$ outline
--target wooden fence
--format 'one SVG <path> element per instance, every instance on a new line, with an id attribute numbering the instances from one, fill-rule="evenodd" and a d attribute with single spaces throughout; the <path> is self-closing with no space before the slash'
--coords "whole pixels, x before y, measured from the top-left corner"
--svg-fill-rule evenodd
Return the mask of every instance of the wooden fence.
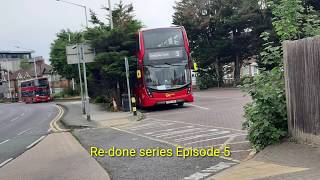
<path id="1" fill-rule="evenodd" d="M 286 84 L 287 107 L 288 111 L 288 126 L 290 135 L 298 140 L 303 142 L 320 144 L 320 37 L 315 37 L 313 38 L 307 38 L 295 41 L 286 41 L 284 44 L 284 65 Z"/>

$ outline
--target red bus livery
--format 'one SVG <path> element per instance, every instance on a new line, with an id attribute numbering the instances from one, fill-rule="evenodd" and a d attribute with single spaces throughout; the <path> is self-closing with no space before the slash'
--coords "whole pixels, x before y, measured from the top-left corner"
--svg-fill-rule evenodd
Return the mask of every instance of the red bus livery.
<path id="1" fill-rule="evenodd" d="M 47 78 L 35 78 L 37 79 L 32 79 L 24 81 L 22 81 L 20 85 L 21 89 L 21 98 L 23 102 L 28 103 L 46 102 L 51 101 L 50 90 L 49 83 Z"/>
<path id="2" fill-rule="evenodd" d="M 148 107 L 161 104 L 177 104 L 181 107 L 186 102 L 193 102 L 191 78 L 191 69 L 192 65 L 190 55 L 189 45 L 185 28 L 176 26 L 178 27 L 159 28 L 155 29 L 141 30 L 139 32 L 139 44 L 138 59 L 137 76 L 138 80 L 137 87 L 135 90 L 136 95 L 138 99 L 138 105 L 141 107 Z"/>

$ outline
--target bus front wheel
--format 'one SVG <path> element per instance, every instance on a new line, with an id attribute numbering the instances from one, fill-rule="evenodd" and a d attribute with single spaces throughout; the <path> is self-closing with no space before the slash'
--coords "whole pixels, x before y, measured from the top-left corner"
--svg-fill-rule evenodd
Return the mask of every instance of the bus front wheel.
<path id="1" fill-rule="evenodd" d="M 182 107 L 184 104 L 184 102 L 181 102 L 177 103 L 178 107 Z"/>

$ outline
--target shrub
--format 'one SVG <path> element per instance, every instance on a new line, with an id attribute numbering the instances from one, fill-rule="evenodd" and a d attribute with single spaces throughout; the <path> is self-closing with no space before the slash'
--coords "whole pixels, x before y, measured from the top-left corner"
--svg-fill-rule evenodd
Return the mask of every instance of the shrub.
<path id="1" fill-rule="evenodd" d="M 209 71 L 202 71 L 201 73 L 200 71 L 197 77 L 197 83 L 200 89 L 208 89 L 208 88 L 217 86 L 217 80 L 216 76 L 213 72 Z"/>
<path id="2" fill-rule="evenodd" d="M 287 135 L 287 120 L 286 101 L 284 81 L 284 74 L 282 68 L 278 67 L 274 67 L 271 71 L 266 71 L 256 76 L 252 80 L 249 78 L 245 79 L 242 88 L 246 90 L 252 97 L 252 102 L 245 106 L 245 116 L 246 120 L 243 124 L 244 128 L 248 129 L 248 138 L 253 145 L 257 150 L 261 150 L 268 145 L 272 144 L 279 143 L 281 139 Z"/>
<path id="3" fill-rule="evenodd" d="M 105 97 L 101 96 L 97 96 L 94 100 L 94 103 L 106 103 L 107 101 Z"/>

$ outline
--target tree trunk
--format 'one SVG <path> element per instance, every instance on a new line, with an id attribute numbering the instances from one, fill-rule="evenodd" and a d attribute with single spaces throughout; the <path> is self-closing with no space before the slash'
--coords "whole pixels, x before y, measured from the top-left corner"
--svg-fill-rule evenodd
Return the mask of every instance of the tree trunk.
<path id="1" fill-rule="evenodd" d="M 219 58 L 216 58 L 216 67 L 217 79 L 218 87 L 221 87 L 223 84 L 223 66 L 222 68 L 220 61 L 219 63 Z"/>
<path id="2" fill-rule="evenodd" d="M 237 84 L 240 82 L 240 76 L 241 62 L 239 53 L 236 53 L 236 55 L 234 67 L 234 81 L 235 79 L 234 83 Z"/>

